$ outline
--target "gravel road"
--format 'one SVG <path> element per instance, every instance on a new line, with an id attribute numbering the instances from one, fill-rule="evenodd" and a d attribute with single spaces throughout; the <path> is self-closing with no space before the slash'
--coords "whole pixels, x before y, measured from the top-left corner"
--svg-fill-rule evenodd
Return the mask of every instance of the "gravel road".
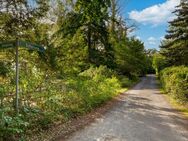
<path id="1" fill-rule="evenodd" d="M 100 118 L 97 119 L 92 123 L 79 131 L 73 133 L 71 137 L 66 141 L 188 141 L 188 120 L 186 119 L 175 110 L 171 107 L 165 99 L 163 95 L 159 94 L 159 89 L 157 89 L 157 84 L 156 79 L 154 75 L 149 75 L 141 79 L 143 80 L 133 88 L 125 93 L 119 100 L 119 102 L 110 110 Z"/>

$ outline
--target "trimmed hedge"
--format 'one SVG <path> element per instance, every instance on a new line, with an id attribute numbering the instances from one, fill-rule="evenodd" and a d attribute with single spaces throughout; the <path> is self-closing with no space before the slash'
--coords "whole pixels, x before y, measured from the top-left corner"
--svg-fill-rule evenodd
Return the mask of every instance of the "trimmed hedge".
<path id="1" fill-rule="evenodd" d="M 182 103 L 188 103 L 188 67 L 183 66 L 179 66 L 177 67 L 170 67 L 165 69 L 160 72 L 160 80 L 163 88 L 165 92 L 169 94 L 179 102 Z"/>

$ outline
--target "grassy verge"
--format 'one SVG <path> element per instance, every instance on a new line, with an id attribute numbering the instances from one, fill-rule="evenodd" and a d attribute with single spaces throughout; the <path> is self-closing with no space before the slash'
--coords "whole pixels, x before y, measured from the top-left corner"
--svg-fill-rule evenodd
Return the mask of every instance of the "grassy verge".
<path id="1" fill-rule="evenodd" d="M 161 91 L 161 92 L 169 102 L 173 108 L 177 109 L 178 111 L 188 118 L 188 104 L 182 104 L 178 102 L 173 98 L 167 94 L 162 90 Z"/>
<path id="2" fill-rule="evenodd" d="M 167 98 L 173 107 L 178 110 L 186 116 L 188 117 L 188 94 L 187 96 L 188 88 L 188 67 L 184 66 L 177 66 L 175 67 L 170 67 L 166 68 L 160 72 L 159 77 L 160 82 L 161 86 L 159 86 L 163 89 L 162 92 L 166 94 L 165 97 L 167 97 Z"/>

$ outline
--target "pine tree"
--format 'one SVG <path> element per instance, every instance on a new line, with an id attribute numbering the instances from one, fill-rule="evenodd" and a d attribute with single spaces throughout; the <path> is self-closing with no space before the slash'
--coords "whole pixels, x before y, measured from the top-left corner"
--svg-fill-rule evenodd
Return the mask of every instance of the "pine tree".
<path id="1" fill-rule="evenodd" d="M 161 48 L 161 54 L 165 56 L 168 61 L 169 64 L 172 65 L 188 65 L 188 1 L 186 0 L 181 0 L 180 4 L 176 7 L 176 9 L 173 13 L 177 16 L 175 19 L 169 22 L 169 28 L 165 37 L 165 39 L 162 43 Z"/>

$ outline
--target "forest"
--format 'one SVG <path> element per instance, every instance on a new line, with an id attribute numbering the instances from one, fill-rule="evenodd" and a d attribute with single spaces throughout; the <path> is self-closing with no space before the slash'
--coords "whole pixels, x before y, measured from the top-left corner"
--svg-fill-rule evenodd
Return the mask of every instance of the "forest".
<path id="1" fill-rule="evenodd" d="M 83 115 L 100 106 L 120 93 L 122 89 L 124 90 L 134 85 L 144 76 L 149 73 L 156 73 L 160 80 L 164 90 L 180 102 L 184 104 L 188 102 L 188 29 L 188 3 L 184 1 L 177 7 L 175 13 L 178 17 L 169 23 L 169 28 L 164 40 L 161 43 L 160 51 L 153 49 L 146 49 L 143 42 L 130 34 L 136 27 L 128 22 L 120 13 L 118 4 L 118 0 L 14 0 L 1 0 L 0 3 L 0 141 L 7 140 L 29 140 L 30 136 L 49 129 L 57 124 L 62 124 L 78 116 Z M 18 49 L 19 55 L 19 97 L 15 96 L 16 88 L 16 69 L 15 65 L 16 59 L 16 41 L 28 42 L 42 46 L 44 50 L 43 52 L 29 48 L 20 46 Z M 3 47 L 3 44 L 13 43 L 13 47 Z"/>

